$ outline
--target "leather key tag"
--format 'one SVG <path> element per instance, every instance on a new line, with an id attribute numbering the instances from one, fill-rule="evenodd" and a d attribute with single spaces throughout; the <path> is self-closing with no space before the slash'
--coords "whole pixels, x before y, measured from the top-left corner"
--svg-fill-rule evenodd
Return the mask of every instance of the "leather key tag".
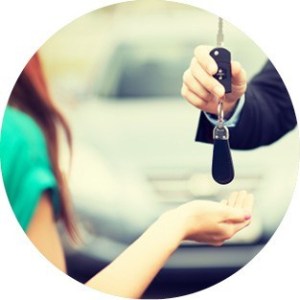
<path id="1" fill-rule="evenodd" d="M 214 135 L 213 155 L 212 162 L 212 175 L 214 180 L 220 184 L 227 184 L 231 182 L 234 178 L 234 169 L 233 164 L 228 137 L 225 133 L 226 133 L 225 128 L 215 128 Z"/>

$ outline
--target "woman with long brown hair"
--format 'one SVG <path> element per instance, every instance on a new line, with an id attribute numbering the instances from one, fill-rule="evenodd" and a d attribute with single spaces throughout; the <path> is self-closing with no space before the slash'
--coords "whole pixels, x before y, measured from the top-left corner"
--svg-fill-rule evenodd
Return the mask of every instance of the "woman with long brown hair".
<path id="1" fill-rule="evenodd" d="M 61 242 L 56 223 L 59 218 L 63 221 L 71 237 L 76 240 L 76 228 L 66 181 L 64 176 L 59 167 L 58 131 L 62 128 L 71 151 L 71 133 L 66 121 L 54 104 L 49 94 L 38 54 L 35 54 L 28 63 L 19 77 L 11 94 L 4 117 L 1 135 L 1 165 L 6 192 L 13 210 L 21 226 L 35 246 L 42 252 L 44 256 L 61 270 L 66 271 L 65 259 Z M 221 245 L 237 232 L 249 224 L 251 219 L 253 196 L 243 191 L 233 193 L 228 199 L 218 203 L 210 201 L 194 201 L 187 203 L 165 213 L 160 217 L 129 247 L 114 261 L 107 267 L 88 281 L 87 285 L 107 293 L 120 296 L 134 298 L 140 297 L 155 276 L 183 240 L 191 240 L 217 246 Z"/>

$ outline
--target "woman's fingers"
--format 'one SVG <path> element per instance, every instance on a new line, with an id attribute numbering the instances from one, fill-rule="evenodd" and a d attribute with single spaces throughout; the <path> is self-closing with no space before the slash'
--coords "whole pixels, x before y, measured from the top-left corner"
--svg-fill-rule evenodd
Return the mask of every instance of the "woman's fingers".
<path id="1" fill-rule="evenodd" d="M 225 212 L 224 210 L 223 218 L 221 222 L 222 223 L 242 223 L 251 219 L 251 215 L 243 209 L 228 207 L 228 208 Z"/>
<path id="2" fill-rule="evenodd" d="M 224 222 L 233 222 L 235 223 L 248 221 L 251 219 L 251 215 L 253 210 L 254 199 L 253 195 L 248 193 L 245 191 L 241 191 L 239 192 L 233 192 L 230 196 L 228 200 L 223 200 L 222 199 L 221 204 L 226 205 L 233 211 L 227 211 L 226 214 L 226 221 Z"/>
<path id="3" fill-rule="evenodd" d="M 229 197 L 228 202 L 228 206 L 233 207 L 235 207 L 237 199 L 238 199 L 238 192 L 233 192 Z"/>
<path id="4" fill-rule="evenodd" d="M 244 203 L 250 194 L 249 194 L 245 191 L 241 191 L 239 192 L 238 192 L 236 196 L 235 207 L 239 208 L 243 208 L 244 207 Z"/>
<path id="5" fill-rule="evenodd" d="M 245 198 L 243 202 L 243 209 L 249 213 L 249 214 L 252 213 L 254 204 L 254 198 L 253 194 L 248 194 Z"/>

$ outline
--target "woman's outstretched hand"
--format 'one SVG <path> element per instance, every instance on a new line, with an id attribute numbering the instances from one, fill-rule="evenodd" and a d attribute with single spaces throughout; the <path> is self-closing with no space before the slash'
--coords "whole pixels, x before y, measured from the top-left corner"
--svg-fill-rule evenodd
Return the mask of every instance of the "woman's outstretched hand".
<path id="1" fill-rule="evenodd" d="M 186 203 L 173 210 L 166 213 L 162 218 L 169 218 L 181 228 L 182 240 L 190 240 L 216 246 L 220 246 L 227 240 L 234 236 L 239 231 L 250 224 L 253 205 L 253 195 L 244 191 L 232 193 L 228 199 L 218 202 L 199 200 Z"/>
<path id="2" fill-rule="evenodd" d="M 237 232 L 249 224 L 251 218 L 253 202 L 253 196 L 244 191 L 233 193 L 228 199 L 220 202 L 206 201 L 201 200 L 189 202 L 165 213 L 151 226 L 131 245 L 117 258 L 107 267 L 87 282 L 87 285 L 107 293 L 123 297 L 134 298 L 140 298 L 153 279 L 172 254 L 178 247 L 183 240 L 191 240 L 217 246 L 222 245 L 225 241 L 233 236 Z"/>

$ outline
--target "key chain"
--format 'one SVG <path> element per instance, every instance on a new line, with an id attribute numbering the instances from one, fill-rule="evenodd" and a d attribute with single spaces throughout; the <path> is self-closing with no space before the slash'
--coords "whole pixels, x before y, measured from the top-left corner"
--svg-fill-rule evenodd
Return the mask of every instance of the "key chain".
<path id="1" fill-rule="evenodd" d="M 230 150 L 229 137 L 229 132 L 228 128 L 224 124 L 224 115 L 223 104 L 225 97 L 224 95 L 218 102 L 218 117 L 217 124 L 213 130 L 213 137 L 214 143 L 213 147 L 212 170 L 212 176 L 214 180 L 220 184 L 228 184 L 233 180 L 234 176 L 234 169 Z M 210 53 L 216 62 L 218 66 L 218 70 L 214 77 L 224 86 L 226 94 L 231 92 L 231 56 L 230 52 L 226 49 L 222 47 L 224 38 L 223 31 L 223 22 L 222 18 L 219 18 L 219 25 L 217 37 L 217 48 L 214 48 Z"/>

